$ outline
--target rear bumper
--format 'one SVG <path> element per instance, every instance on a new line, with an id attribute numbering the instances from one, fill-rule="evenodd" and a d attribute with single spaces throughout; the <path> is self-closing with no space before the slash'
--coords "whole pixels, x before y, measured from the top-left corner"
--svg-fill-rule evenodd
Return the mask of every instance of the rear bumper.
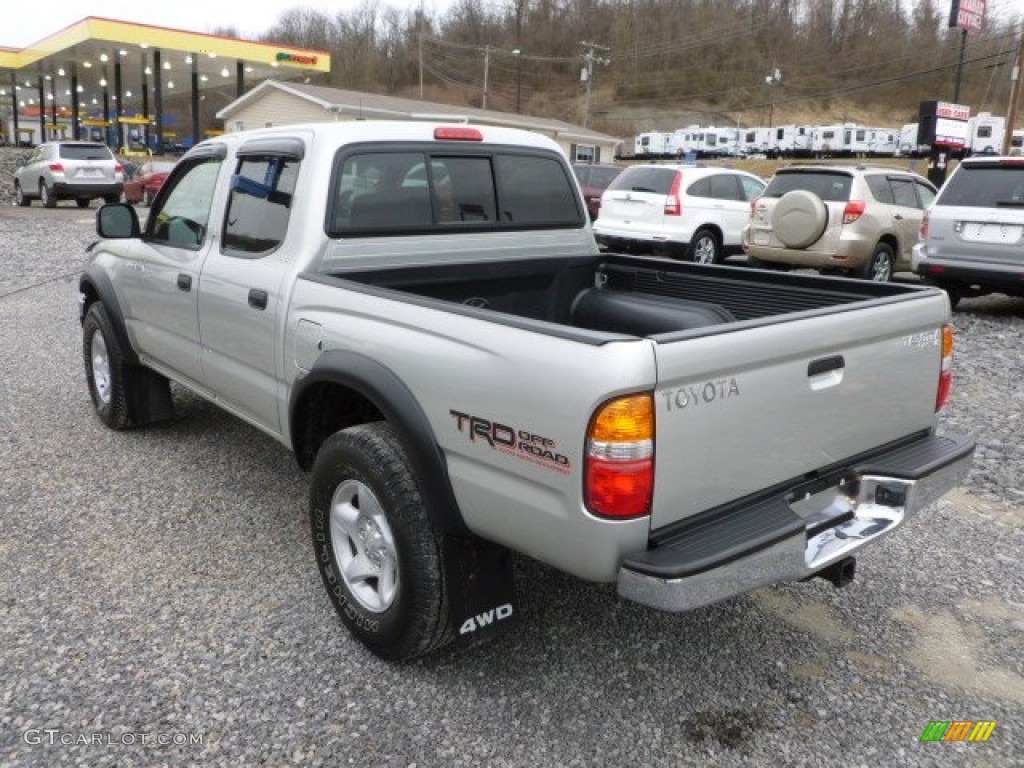
<path id="1" fill-rule="evenodd" d="M 914 272 L 931 282 L 945 286 L 961 285 L 966 286 L 976 286 L 1005 292 L 1014 295 L 1024 295 L 1024 261 L 1016 265 L 1008 264 L 971 263 L 958 260 L 935 258 L 929 258 L 925 246 L 919 243 L 913 250 L 912 264 Z"/>
<path id="2" fill-rule="evenodd" d="M 91 182 L 87 183 L 65 182 L 56 182 L 53 186 L 53 192 L 56 198 L 60 199 L 69 198 L 75 198 L 98 197 L 112 195 L 120 196 L 123 189 L 123 182 Z"/>
<path id="3" fill-rule="evenodd" d="M 880 537 L 894 530 L 961 482 L 969 470 L 975 446 L 972 437 L 949 434 L 941 436 L 930 435 L 829 472 L 829 487 L 812 487 L 802 483 L 751 503 L 700 515 L 665 534 L 659 532 L 651 548 L 626 558 L 618 575 L 618 592 L 624 598 L 666 611 L 683 611 L 712 603 L 773 583 L 803 580 L 850 556 Z"/>

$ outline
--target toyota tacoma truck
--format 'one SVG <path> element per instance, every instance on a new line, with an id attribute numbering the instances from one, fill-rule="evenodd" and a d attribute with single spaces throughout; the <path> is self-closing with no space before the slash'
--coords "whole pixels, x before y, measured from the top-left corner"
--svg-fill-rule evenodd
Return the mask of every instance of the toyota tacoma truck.
<path id="1" fill-rule="evenodd" d="M 856 552 L 903 524 L 959 482 L 972 461 L 973 439 L 938 430 L 938 414 L 950 392 L 952 344 L 948 299 L 934 288 L 671 262 L 655 258 L 602 253 L 595 244 L 577 182 L 559 146 L 545 137 L 514 129 L 418 123 L 353 122 L 268 128 L 216 137 L 191 148 L 168 177 L 143 224 L 129 205 L 106 205 L 97 212 L 98 240 L 80 283 L 85 374 L 96 414 L 110 429 L 137 427 L 174 417 L 173 380 L 282 442 L 311 475 L 309 505 L 314 558 L 340 620 L 369 650 L 386 659 L 409 660 L 458 639 L 470 645 L 514 624 L 518 616 L 512 553 L 521 553 L 586 580 L 616 583 L 621 597 L 667 611 L 685 611 L 776 583 L 822 576 L 841 586 L 853 577 Z"/>

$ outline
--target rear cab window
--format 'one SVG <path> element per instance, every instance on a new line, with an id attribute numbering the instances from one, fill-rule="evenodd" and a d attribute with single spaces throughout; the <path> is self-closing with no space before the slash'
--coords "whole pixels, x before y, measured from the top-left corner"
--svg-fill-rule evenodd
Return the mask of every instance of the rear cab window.
<path id="1" fill-rule="evenodd" d="M 416 147 L 391 148 L 386 145 L 344 149 L 336 156 L 325 228 L 330 237 L 394 236 L 467 230 L 502 230 L 544 227 L 584 227 L 587 218 L 578 204 L 574 177 L 560 156 L 542 151 L 534 153 L 494 147 L 457 148 L 447 145 L 426 144 Z"/>

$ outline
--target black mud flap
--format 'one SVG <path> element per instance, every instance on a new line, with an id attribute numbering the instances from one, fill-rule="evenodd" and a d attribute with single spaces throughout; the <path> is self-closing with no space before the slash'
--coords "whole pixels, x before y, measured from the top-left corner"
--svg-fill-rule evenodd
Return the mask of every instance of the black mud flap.
<path id="1" fill-rule="evenodd" d="M 462 647 L 475 646 L 495 638 L 519 622 L 519 606 L 517 602 L 512 556 L 508 549 L 479 539 L 448 536 L 444 539 L 443 552 L 450 586 L 449 603 L 456 634 L 456 643 Z"/>

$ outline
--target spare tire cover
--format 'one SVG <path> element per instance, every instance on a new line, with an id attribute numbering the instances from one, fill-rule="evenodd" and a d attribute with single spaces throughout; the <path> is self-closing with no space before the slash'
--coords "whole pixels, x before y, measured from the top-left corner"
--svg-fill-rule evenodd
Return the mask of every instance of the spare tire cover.
<path id="1" fill-rule="evenodd" d="M 773 209 L 771 221 L 774 234 L 783 245 L 790 248 L 805 248 L 819 239 L 824 232 L 828 222 L 828 210 L 821 198 L 807 190 L 793 190 L 783 195 Z"/>

